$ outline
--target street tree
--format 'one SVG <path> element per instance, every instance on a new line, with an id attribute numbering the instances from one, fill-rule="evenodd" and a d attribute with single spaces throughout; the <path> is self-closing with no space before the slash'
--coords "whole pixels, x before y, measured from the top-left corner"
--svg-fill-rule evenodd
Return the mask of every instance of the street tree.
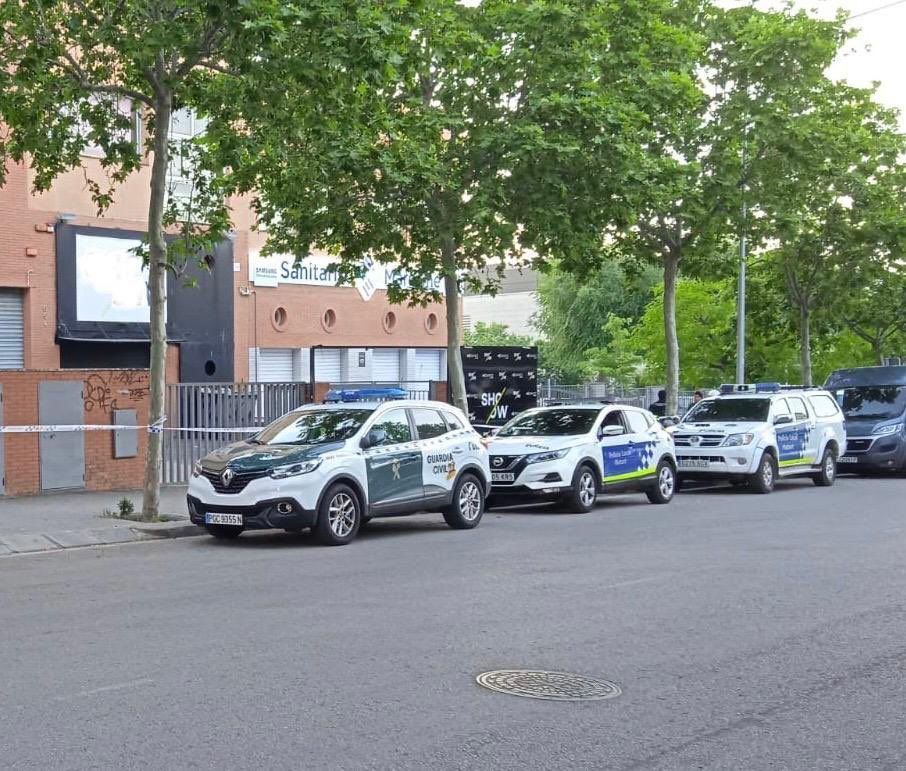
<path id="1" fill-rule="evenodd" d="M 801 382 L 812 385 L 812 335 L 815 312 L 838 306 L 842 316 L 854 296 L 885 283 L 883 273 L 894 269 L 906 243 L 906 220 L 902 215 L 901 158 L 906 146 L 897 126 L 897 113 L 874 102 L 872 91 L 826 80 L 811 90 L 796 112 L 787 117 L 784 127 L 785 142 L 767 153 L 754 181 L 763 217 L 756 226 L 774 240 L 768 257 L 786 289 L 786 298 L 794 312 L 799 341 Z M 883 330 L 873 336 L 876 345 L 882 344 L 886 335 Z"/>
<path id="2" fill-rule="evenodd" d="M 464 334 L 464 344 L 468 346 L 510 346 L 529 347 L 535 345 L 531 336 L 513 333 L 507 325 L 499 322 L 478 322 Z"/>
<path id="3" fill-rule="evenodd" d="M 619 260 L 609 259 L 582 275 L 564 271 L 555 265 L 540 278 L 537 294 L 538 308 L 536 323 L 543 336 L 541 347 L 541 365 L 544 370 L 561 378 L 566 382 L 573 382 L 588 372 L 586 352 L 591 349 L 605 350 L 617 343 L 610 333 L 621 329 L 620 324 L 631 326 L 640 318 L 660 279 L 657 267 L 641 265 L 640 270 L 631 272 Z M 596 364 L 590 370 L 601 369 Z M 611 317 L 622 320 L 612 322 Z"/>
<path id="4" fill-rule="evenodd" d="M 391 301 L 420 304 L 445 298 L 451 394 L 456 405 L 465 408 L 465 390 L 459 351 L 462 340 L 460 290 L 477 275 L 489 275 L 480 289 L 491 290 L 505 267 L 558 259 L 569 269 L 597 259 L 605 227 L 630 220 L 644 194 L 646 150 L 653 115 L 680 101 L 693 86 L 688 42 L 670 17 L 669 2 L 590 3 L 577 0 L 531 3 L 490 0 L 468 5 L 452 0 L 425 0 L 411 6 L 415 16 L 409 37 L 381 71 L 393 81 L 380 88 L 365 83 L 348 97 L 343 117 L 324 117 L 310 88 L 291 79 L 232 92 L 231 109 L 222 110 L 223 140 L 218 147 L 226 164 L 242 169 L 234 179 L 237 191 L 259 191 L 256 206 L 269 234 L 269 248 L 303 255 L 315 247 L 336 255 L 341 281 L 351 281 L 360 273 L 363 259 L 398 265 L 400 278 L 387 289 Z"/>
<path id="5" fill-rule="evenodd" d="M 873 265 L 873 275 L 866 276 L 862 287 L 846 300 L 843 317 L 849 330 L 870 346 L 874 363 L 880 365 L 889 356 L 906 357 L 906 273 L 902 265 L 896 263 L 892 265 Z"/>
<path id="6" fill-rule="evenodd" d="M 767 149 L 783 139 L 774 126 L 798 98 L 799 93 L 821 79 L 844 37 L 837 22 L 822 22 L 788 9 L 765 13 L 749 7 L 726 10 L 705 5 L 696 13 L 687 13 L 687 23 L 707 40 L 700 67 L 701 91 L 695 107 L 677 115 L 668 113 L 658 118 L 656 136 L 649 149 L 654 159 L 649 195 L 638 219 L 615 233 L 612 241 L 615 251 L 637 261 L 654 263 L 663 271 L 663 326 L 667 412 L 675 412 L 680 378 L 680 343 L 677 331 L 677 291 L 679 272 L 706 277 L 727 271 L 714 263 L 729 254 L 728 245 L 741 230 L 738 214 L 749 177 L 759 165 Z"/>
<path id="7" fill-rule="evenodd" d="M 84 148 L 90 144 L 101 149 L 102 180 L 90 176 L 87 183 L 100 214 L 111 204 L 117 185 L 140 170 L 146 157 L 151 157 L 147 233 L 142 255 L 147 268 L 150 299 L 150 420 L 157 425 L 164 417 L 167 275 L 183 262 L 218 240 L 230 224 L 217 166 L 205 166 L 199 147 L 174 147 L 167 138 L 173 112 L 204 100 L 209 108 L 215 98 L 229 98 L 229 90 L 209 88 L 223 78 L 235 84 L 252 72 L 262 81 L 261 72 L 281 60 L 291 49 L 295 71 L 312 73 L 307 85 L 312 89 L 334 72 L 352 79 L 357 61 L 365 60 L 385 29 L 381 13 L 353 1 L 281 2 L 274 0 L 154 0 L 17 0 L 0 4 L 0 121 L 6 128 L 0 139 L 0 185 L 8 161 L 31 164 L 36 190 L 47 190 L 58 175 L 82 165 Z M 158 515 L 162 464 L 162 434 L 150 433 L 145 466 L 143 514 L 147 519 Z M 176 151 L 198 161 L 190 205 L 168 198 L 168 166 Z M 133 143 L 130 130 L 136 118 L 143 124 L 146 140 L 140 148 Z"/>

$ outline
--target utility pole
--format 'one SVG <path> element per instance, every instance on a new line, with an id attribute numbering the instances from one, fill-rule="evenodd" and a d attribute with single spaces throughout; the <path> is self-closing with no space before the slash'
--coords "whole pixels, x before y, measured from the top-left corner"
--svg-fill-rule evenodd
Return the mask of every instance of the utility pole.
<path id="1" fill-rule="evenodd" d="M 746 290 L 747 250 L 746 235 L 747 203 L 745 195 L 746 189 L 745 181 L 742 183 L 742 224 L 740 236 L 739 265 L 737 306 L 737 344 L 736 383 L 744 383 L 746 376 L 746 343 L 745 339 L 746 329 Z M 748 131 L 747 125 L 742 151 L 742 168 L 743 180 L 746 178 L 746 143 Z"/>

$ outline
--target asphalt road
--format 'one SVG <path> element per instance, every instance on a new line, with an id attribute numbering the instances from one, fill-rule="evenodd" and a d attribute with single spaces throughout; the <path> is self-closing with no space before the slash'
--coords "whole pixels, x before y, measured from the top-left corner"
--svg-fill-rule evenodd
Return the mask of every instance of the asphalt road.
<path id="1" fill-rule="evenodd" d="M 806 482 L 784 483 L 769 497 L 728 490 L 682 494 L 669 506 L 653 506 L 639 496 L 603 500 L 591 515 L 563 515 L 544 510 L 490 514 L 476 531 L 454 532 L 431 516 L 380 522 L 348 548 L 319 548 L 310 537 L 258 533 L 227 544 L 199 538 L 0 559 L 0 765 L 10 768 L 456 768 L 897 769 L 906 768 L 906 479 L 842 480 L 830 490 Z M 558 703 L 496 694 L 475 685 L 476 674 L 495 668 L 542 668 L 610 678 L 624 693 L 608 702 Z"/>

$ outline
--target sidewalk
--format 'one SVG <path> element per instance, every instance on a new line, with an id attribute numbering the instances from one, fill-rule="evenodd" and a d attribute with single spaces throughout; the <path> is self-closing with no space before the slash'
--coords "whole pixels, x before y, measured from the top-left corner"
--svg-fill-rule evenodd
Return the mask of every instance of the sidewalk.
<path id="1" fill-rule="evenodd" d="M 141 510 L 141 492 L 70 492 L 18 498 L 0 498 L 0 557 L 15 553 L 36 552 L 144 540 L 152 538 L 173 537 L 201 534 L 203 530 L 189 523 L 185 508 L 185 487 L 164 487 L 161 494 L 161 515 L 176 518 L 169 522 L 147 524 L 100 516 L 105 509 L 115 510 L 120 499 L 126 497 L 132 500 L 136 511 Z"/>

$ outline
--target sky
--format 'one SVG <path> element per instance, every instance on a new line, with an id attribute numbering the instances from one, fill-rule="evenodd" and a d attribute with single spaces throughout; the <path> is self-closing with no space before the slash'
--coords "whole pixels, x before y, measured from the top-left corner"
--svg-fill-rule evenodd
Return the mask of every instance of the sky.
<path id="1" fill-rule="evenodd" d="M 833 18 L 838 10 L 845 10 L 852 17 L 863 14 L 851 20 L 850 25 L 859 31 L 858 36 L 851 40 L 827 74 L 832 78 L 845 80 L 854 86 L 867 87 L 875 81 L 881 83 L 875 97 L 883 104 L 900 110 L 900 126 L 906 131 L 906 19 L 906 0 L 795 0 L 795 6 L 823 18 Z M 762 1 L 755 4 L 763 10 L 779 7 L 779 3 Z"/>

